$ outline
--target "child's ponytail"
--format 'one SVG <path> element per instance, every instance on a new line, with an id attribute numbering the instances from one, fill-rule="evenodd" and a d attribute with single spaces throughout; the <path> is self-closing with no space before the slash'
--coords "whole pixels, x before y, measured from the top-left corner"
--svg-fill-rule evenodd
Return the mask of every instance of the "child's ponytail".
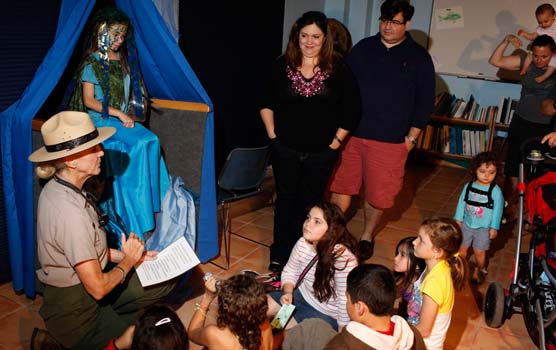
<path id="1" fill-rule="evenodd" d="M 455 289 L 459 291 L 462 290 L 465 284 L 465 279 L 468 273 L 467 268 L 467 264 L 464 258 L 460 256 L 456 253 L 447 259 L 449 265 L 451 270 L 451 274 L 454 286 Z"/>
<path id="2" fill-rule="evenodd" d="M 451 273 L 455 289 L 460 290 L 464 287 L 467 274 L 467 265 L 465 260 L 457 254 L 462 241 L 462 235 L 461 230 L 456 221 L 451 218 L 447 218 L 437 218 L 425 219 L 422 224 L 430 238 L 432 243 L 435 247 L 443 250 L 445 254 L 445 258 L 451 269 Z"/>

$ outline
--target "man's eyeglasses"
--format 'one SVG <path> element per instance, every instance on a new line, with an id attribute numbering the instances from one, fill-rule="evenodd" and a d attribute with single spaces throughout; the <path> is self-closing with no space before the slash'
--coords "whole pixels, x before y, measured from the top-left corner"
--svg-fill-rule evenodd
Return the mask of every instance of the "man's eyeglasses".
<path id="1" fill-rule="evenodd" d="M 400 21 L 396 20 L 388 19 L 384 17 L 380 17 L 379 19 L 381 23 L 385 25 L 390 24 L 396 26 L 401 26 L 405 24 L 407 22 L 403 21 Z"/>

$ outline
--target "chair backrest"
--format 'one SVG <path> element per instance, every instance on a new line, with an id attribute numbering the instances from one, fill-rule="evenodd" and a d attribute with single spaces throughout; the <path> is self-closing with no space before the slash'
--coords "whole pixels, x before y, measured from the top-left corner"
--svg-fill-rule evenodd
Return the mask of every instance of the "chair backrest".
<path id="1" fill-rule="evenodd" d="M 230 191 L 237 190 L 245 190 L 258 188 L 264 179 L 269 156 L 269 146 L 254 148 L 235 148 L 230 152 L 222 169 L 218 180 L 218 184 L 222 189 Z"/>
<path id="2" fill-rule="evenodd" d="M 206 110 L 202 110 L 203 104 L 153 99 L 154 103 L 150 111 L 149 127 L 159 138 L 169 173 L 173 175 L 179 176 L 183 179 L 185 186 L 200 195 L 202 179 L 207 175 L 202 173 L 203 165 L 205 131 L 208 115 L 208 106 L 204 105 Z M 213 174 L 215 179 L 217 174 Z"/>

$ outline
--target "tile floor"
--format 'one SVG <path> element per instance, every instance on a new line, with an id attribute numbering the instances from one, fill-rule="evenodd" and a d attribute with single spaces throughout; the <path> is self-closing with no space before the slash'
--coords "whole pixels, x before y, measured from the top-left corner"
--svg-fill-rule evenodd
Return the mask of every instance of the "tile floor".
<path id="1" fill-rule="evenodd" d="M 395 247 L 398 241 L 405 236 L 414 235 L 422 219 L 434 215 L 452 215 L 461 189 L 467 180 L 465 170 L 446 167 L 416 164 L 408 165 L 408 172 L 402 193 L 397 200 L 395 208 L 386 213 L 383 227 L 377 238 L 375 254 L 369 261 L 392 267 Z M 477 290 L 468 287 L 457 295 L 452 323 L 448 333 L 445 349 L 535 349 L 534 345 L 528 337 L 521 315 L 515 315 L 499 329 L 487 328 L 480 310 L 481 301 L 489 282 L 498 281 L 506 288 L 510 282 L 509 276 L 516 244 L 514 234 L 508 229 L 501 233 L 494 245 L 494 256 L 491 260 L 487 281 Z M 29 349 L 29 341 L 33 327 L 42 327 L 43 323 L 38 313 L 41 303 L 40 296 L 33 300 L 14 294 L 10 284 L 0 285 L 0 349 Z M 205 272 L 211 272 L 220 278 L 226 278 L 244 269 L 251 269 L 261 272 L 266 272 L 269 255 L 269 248 L 232 235 L 231 246 L 231 265 L 228 272 L 208 263 L 195 268 L 194 298 L 187 302 L 177 311 L 186 326 L 192 315 L 194 305 L 202 291 L 201 275 Z M 269 204 L 257 210 L 259 206 L 250 202 L 237 204 L 234 208 L 233 231 L 265 244 L 270 244 L 272 240 L 273 213 Z M 350 231 L 356 234 L 361 232 L 363 225 L 363 213 L 359 209 L 349 224 Z M 221 256 L 214 260 L 222 265 L 225 259 Z M 192 344 L 191 349 L 200 349 L 198 345 Z"/>

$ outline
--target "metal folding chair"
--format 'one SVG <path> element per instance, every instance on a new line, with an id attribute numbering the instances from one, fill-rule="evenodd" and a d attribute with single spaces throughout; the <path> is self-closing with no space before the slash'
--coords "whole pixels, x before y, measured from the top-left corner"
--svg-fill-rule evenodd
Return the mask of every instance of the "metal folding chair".
<path id="1" fill-rule="evenodd" d="M 230 261 L 231 230 L 231 225 L 230 206 L 233 202 L 259 194 L 261 191 L 261 184 L 265 176 L 267 166 L 269 157 L 269 150 L 268 146 L 254 148 L 238 148 L 234 149 L 230 152 L 222 169 L 218 181 L 218 188 L 217 199 L 218 203 L 221 207 L 222 231 L 222 235 L 224 242 L 226 265 L 225 270 L 229 269 Z M 253 242 L 261 244 L 247 237 L 235 234 Z M 223 267 L 215 263 L 218 267 Z"/>

